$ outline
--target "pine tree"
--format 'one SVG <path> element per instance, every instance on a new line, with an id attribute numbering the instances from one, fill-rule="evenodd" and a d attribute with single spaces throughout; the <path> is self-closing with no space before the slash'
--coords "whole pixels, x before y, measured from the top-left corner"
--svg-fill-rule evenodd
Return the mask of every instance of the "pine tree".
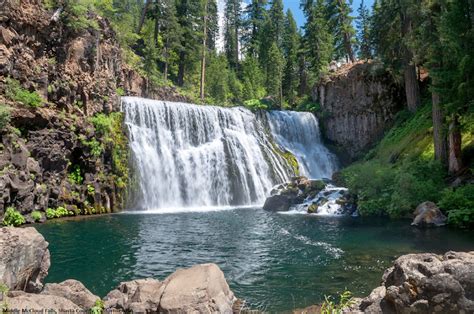
<path id="1" fill-rule="evenodd" d="M 368 9 L 364 3 L 364 0 L 362 0 L 360 5 L 358 9 L 358 15 L 357 22 L 358 34 L 359 54 L 359 58 L 367 60 L 372 58 L 371 32 L 370 23 L 370 13 Z"/>
<path id="2" fill-rule="evenodd" d="M 207 36 L 207 46 L 210 51 L 212 51 L 216 50 L 216 44 L 219 36 L 218 13 L 217 1 L 215 0 L 208 0 L 208 10 L 207 15 L 208 19 Z"/>
<path id="3" fill-rule="evenodd" d="M 199 54 L 201 44 L 202 32 L 202 23 L 203 9 L 201 1 L 187 0 L 177 0 L 176 4 L 178 23 L 179 23 L 182 35 L 181 40 L 181 44 L 178 53 L 178 72 L 176 82 L 178 86 L 183 86 L 187 70 L 194 66 L 195 62 L 200 59 Z"/>
<path id="4" fill-rule="evenodd" d="M 277 104 L 282 108 L 282 101 L 283 103 L 282 94 L 282 78 L 284 63 L 284 57 L 281 52 L 275 41 L 271 46 L 268 53 L 268 65 L 272 65 L 267 67 L 267 80 L 266 85 L 268 94 L 273 97 L 277 100 Z"/>
<path id="5" fill-rule="evenodd" d="M 267 0 L 253 0 L 245 7 L 245 15 L 246 17 L 243 23 L 243 27 L 244 31 L 242 36 L 242 40 L 244 45 L 244 49 L 247 55 L 254 57 L 258 57 L 258 54 L 261 43 L 262 33 L 263 26 L 265 22 L 266 12 L 266 8 Z"/>
<path id="6" fill-rule="evenodd" d="M 239 40 L 241 24 L 241 6 L 239 0 L 226 0 L 225 3 L 224 17 L 225 21 L 224 38 L 224 50 L 231 68 L 237 69 L 239 61 Z"/>
<path id="7" fill-rule="evenodd" d="M 168 79 L 170 59 L 174 52 L 175 51 L 181 48 L 181 31 L 180 26 L 178 23 L 175 0 L 160 0 L 156 2 L 157 12 L 156 19 L 159 32 L 162 39 L 163 45 L 161 56 L 163 64 L 163 76 L 166 81 Z"/>
<path id="8" fill-rule="evenodd" d="M 355 62 L 354 48 L 353 50 L 355 31 L 352 23 L 353 19 L 350 15 L 352 11 L 351 6 L 346 0 L 328 0 L 326 11 L 327 13 L 327 17 L 330 23 L 330 28 L 333 32 L 335 51 L 334 49 L 335 56 L 334 54 L 335 59 L 345 58 L 348 61 Z"/>
<path id="9" fill-rule="evenodd" d="M 412 36 L 413 24 L 417 19 L 414 15 L 418 12 L 417 3 L 406 0 L 386 0 L 382 2 L 374 1 L 373 20 L 374 38 L 375 50 L 381 57 L 385 64 L 389 65 L 395 73 L 399 72 L 403 73 L 405 88 L 406 99 L 409 110 L 414 112 L 420 104 L 420 93 L 413 51 L 409 43 Z"/>
<path id="10" fill-rule="evenodd" d="M 283 53 L 286 61 L 283 78 L 283 95 L 287 100 L 290 105 L 294 105 L 298 84 L 298 59 L 299 37 L 296 22 L 293 17 L 291 10 L 288 10 L 286 14 L 284 29 L 285 30 L 283 40 Z"/>
<path id="11" fill-rule="evenodd" d="M 303 5 L 304 12 L 307 20 L 304 26 L 303 49 L 304 59 L 303 63 L 304 67 L 308 67 L 306 84 L 310 84 L 309 80 L 313 79 L 318 80 L 322 74 L 326 72 L 333 53 L 333 37 L 330 32 L 328 22 L 326 18 L 326 8 L 323 0 L 316 0 L 314 1 L 306 1 Z"/>
<path id="12" fill-rule="evenodd" d="M 285 18 L 283 5 L 282 0 L 273 0 L 270 7 L 268 14 L 269 19 L 270 23 L 270 33 L 264 35 L 270 37 L 272 41 L 276 43 L 281 50 L 283 43 L 283 37 Z"/>

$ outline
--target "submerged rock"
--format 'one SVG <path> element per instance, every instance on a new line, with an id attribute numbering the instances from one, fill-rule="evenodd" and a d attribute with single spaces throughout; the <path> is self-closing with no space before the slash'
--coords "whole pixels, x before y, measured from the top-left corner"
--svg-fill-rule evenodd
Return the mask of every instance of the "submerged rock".
<path id="1" fill-rule="evenodd" d="M 21 290 L 29 292 L 39 292 L 43 287 L 42 280 L 47 276 L 50 263 L 50 254 L 48 248 L 48 244 L 42 235 L 33 228 L 21 228 L 5 227 L 0 229 L 0 282 L 7 285 L 10 290 Z"/>
<path id="2" fill-rule="evenodd" d="M 403 255 L 394 262 L 394 266 L 386 270 L 381 286 L 373 290 L 371 294 L 359 303 L 359 310 L 369 313 L 474 313 L 474 252 L 449 252 L 443 255 L 439 255 L 427 253 Z"/>
<path id="3" fill-rule="evenodd" d="M 411 225 L 418 226 L 443 226 L 446 224 L 447 218 L 436 205 L 435 203 L 431 202 L 423 202 L 417 207 L 414 213 L 415 217 Z"/>
<path id="4" fill-rule="evenodd" d="M 56 283 L 46 284 L 43 291 L 40 293 L 43 295 L 49 295 L 61 297 L 65 298 L 71 301 L 78 306 L 83 309 L 89 309 L 94 307 L 96 301 L 101 298 L 91 293 L 82 283 L 78 281 L 73 279 L 69 279 L 60 283 Z"/>

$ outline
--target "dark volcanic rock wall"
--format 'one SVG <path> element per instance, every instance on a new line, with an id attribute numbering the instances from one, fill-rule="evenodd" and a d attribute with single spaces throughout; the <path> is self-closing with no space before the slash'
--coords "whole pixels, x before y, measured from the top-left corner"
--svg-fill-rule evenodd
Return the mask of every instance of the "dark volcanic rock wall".
<path id="1" fill-rule="evenodd" d="M 384 131 L 392 125 L 395 113 L 399 111 L 404 100 L 403 91 L 400 86 L 395 83 L 389 74 L 383 71 L 377 64 L 367 63 L 359 63 L 352 66 L 346 66 L 331 75 L 315 88 L 313 96 L 321 105 L 322 112 L 321 117 L 324 136 L 341 151 L 349 155 L 351 159 L 355 159 L 365 152 L 382 137 Z"/>
<path id="2" fill-rule="evenodd" d="M 61 17 L 55 18 L 54 10 L 46 10 L 40 0 L 3 0 L 0 6 L 0 106 L 11 108 L 11 121 L 0 133 L 0 222 L 5 209 L 12 206 L 25 215 L 34 210 L 44 211 L 48 208 L 65 207 L 72 214 L 87 214 L 121 209 L 123 203 L 122 198 L 126 189 L 127 169 L 127 145 L 119 114 L 115 114 L 112 126 L 114 133 L 106 136 L 95 130 L 91 117 L 98 114 L 108 115 L 119 110 L 119 94 L 147 97 L 178 101 L 187 101 L 172 88 L 152 88 L 144 78 L 123 63 L 121 57 L 122 53 L 114 33 L 107 20 L 90 13 L 88 19 L 97 21 L 98 28 L 70 29 Z M 36 108 L 21 103 L 7 94 L 10 79 L 17 80 L 23 89 L 36 92 L 43 97 L 43 104 Z"/>

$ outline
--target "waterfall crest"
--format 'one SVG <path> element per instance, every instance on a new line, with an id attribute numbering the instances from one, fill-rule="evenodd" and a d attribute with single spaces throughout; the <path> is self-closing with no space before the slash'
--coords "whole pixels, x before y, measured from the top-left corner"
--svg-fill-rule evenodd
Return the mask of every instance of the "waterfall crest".
<path id="1" fill-rule="evenodd" d="M 303 155 L 297 156 L 303 149 L 298 150 L 284 141 L 284 128 L 277 125 L 279 115 L 274 111 L 268 115 L 269 126 L 249 110 L 240 107 L 228 108 L 159 101 L 133 97 L 122 97 L 122 109 L 125 114 L 125 123 L 128 127 L 131 152 L 139 186 L 138 207 L 145 210 L 189 207 L 228 206 L 262 204 L 274 185 L 288 180 L 295 173 L 273 138 L 275 136 L 279 145 L 295 153 L 298 161 L 307 163 L 301 169 L 309 172 L 314 163 L 306 162 L 311 156 Z M 293 123 L 316 122 L 315 126 L 309 127 L 310 131 L 319 136 L 316 119 L 312 120 L 296 119 L 302 113 L 292 113 Z M 323 150 L 307 150 L 307 154 Z M 331 168 L 324 169 L 324 174 L 328 174 Z M 300 140 L 289 136 L 288 140 Z M 305 146 L 309 141 L 300 143 Z"/>
<path id="2" fill-rule="evenodd" d="M 312 179 L 331 178 L 333 172 L 337 170 L 337 159 L 323 144 L 321 138 L 318 121 L 313 114 L 306 112 L 284 111 L 269 111 L 267 114 L 272 133 L 277 143 L 292 153 L 297 158 L 300 170 L 300 174 Z"/>

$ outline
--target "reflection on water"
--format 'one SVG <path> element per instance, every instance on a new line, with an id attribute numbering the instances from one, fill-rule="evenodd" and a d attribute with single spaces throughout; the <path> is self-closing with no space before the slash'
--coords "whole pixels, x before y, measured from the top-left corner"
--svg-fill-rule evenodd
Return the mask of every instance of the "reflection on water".
<path id="1" fill-rule="evenodd" d="M 81 280 L 93 293 L 103 296 L 120 282 L 137 278 L 148 277 L 163 279 L 177 268 L 201 263 L 212 262 L 220 266 L 235 294 L 257 308 L 271 310 L 284 310 L 311 305 L 321 301 L 325 294 L 335 294 L 347 288 L 359 296 L 365 295 L 378 285 L 383 272 L 397 256 L 412 252 L 429 252 L 443 253 L 448 250 L 474 250 L 474 233 L 456 231 L 446 228 L 422 230 L 411 227 L 407 221 L 393 222 L 380 220 L 344 217 L 317 217 L 305 215 L 281 215 L 256 209 L 238 209 L 221 211 L 155 215 L 145 214 L 120 214 L 73 221 L 51 222 L 37 227 L 50 243 L 52 262 L 47 282 L 57 282 L 70 278 Z"/>

